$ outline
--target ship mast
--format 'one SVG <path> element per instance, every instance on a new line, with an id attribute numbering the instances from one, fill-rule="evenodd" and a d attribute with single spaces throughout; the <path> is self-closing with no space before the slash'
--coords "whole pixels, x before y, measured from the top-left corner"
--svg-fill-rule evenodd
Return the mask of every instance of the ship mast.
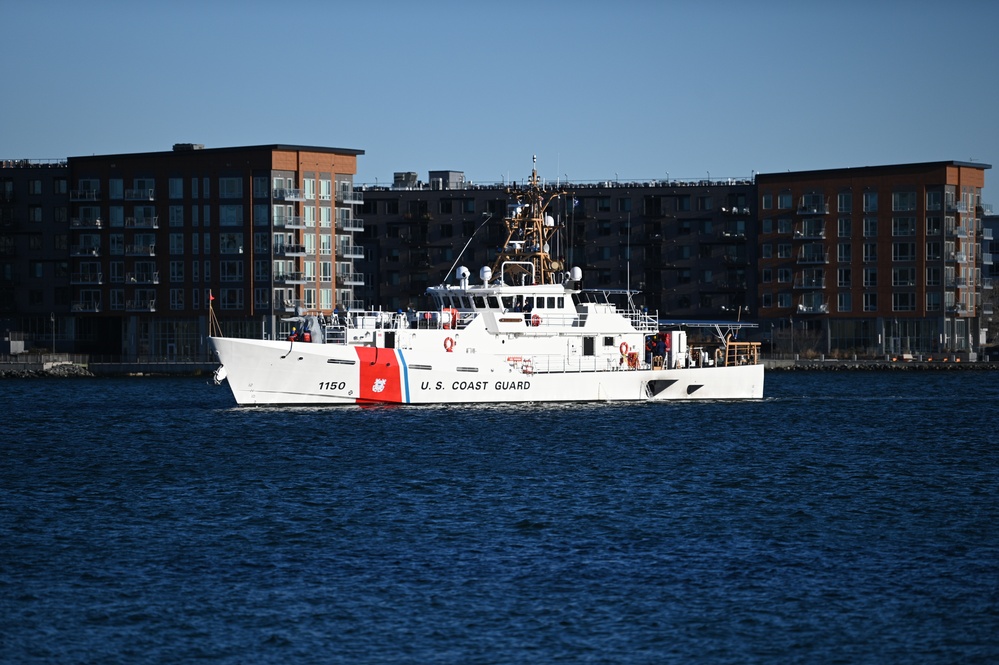
<path id="1" fill-rule="evenodd" d="M 508 204 L 507 214 L 504 220 L 507 236 L 492 267 L 492 274 L 513 278 L 515 284 L 527 283 L 530 278 L 533 265 L 534 281 L 539 284 L 557 284 L 556 273 L 564 268 L 561 261 L 553 259 L 550 254 L 557 229 L 554 218 L 547 213 L 548 206 L 565 191 L 547 191 L 541 186 L 537 173 L 535 155 L 531 178 L 527 186 L 519 189 L 508 188 L 507 193 L 514 201 Z"/>

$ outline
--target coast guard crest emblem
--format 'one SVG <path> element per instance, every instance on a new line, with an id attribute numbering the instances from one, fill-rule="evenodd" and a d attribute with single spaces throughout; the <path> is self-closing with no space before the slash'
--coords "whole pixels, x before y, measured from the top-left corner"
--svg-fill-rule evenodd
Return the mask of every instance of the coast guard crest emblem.
<path id="1" fill-rule="evenodd" d="M 376 393 L 380 393 L 384 391 L 387 381 L 387 379 L 380 378 L 375 380 L 372 388 L 372 391 Z"/>

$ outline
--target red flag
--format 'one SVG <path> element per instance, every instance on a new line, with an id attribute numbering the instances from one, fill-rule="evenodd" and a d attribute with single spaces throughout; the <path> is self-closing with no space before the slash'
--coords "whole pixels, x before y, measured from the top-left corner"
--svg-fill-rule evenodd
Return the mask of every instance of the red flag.
<path id="1" fill-rule="evenodd" d="M 211 294 L 211 291 L 210 293 L 210 301 L 214 301 L 214 295 Z"/>

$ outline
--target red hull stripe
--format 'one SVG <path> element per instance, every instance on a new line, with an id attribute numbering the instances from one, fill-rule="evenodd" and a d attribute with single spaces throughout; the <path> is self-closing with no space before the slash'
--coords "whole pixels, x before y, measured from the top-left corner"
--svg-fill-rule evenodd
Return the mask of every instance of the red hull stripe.
<path id="1" fill-rule="evenodd" d="M 359 364 L 359 397 L 357 401 L 367 401 L 397 403 L 401 403 L 403 389 L 401 368 L 394 349 L 355 346 Z"/>

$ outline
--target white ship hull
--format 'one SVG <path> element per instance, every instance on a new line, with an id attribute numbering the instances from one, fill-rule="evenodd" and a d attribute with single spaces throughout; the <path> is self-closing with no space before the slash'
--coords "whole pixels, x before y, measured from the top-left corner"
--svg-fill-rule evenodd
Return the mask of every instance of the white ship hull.
<path id="1" fill-rule="evenodd" d="M 551 368 L 545 358 L 520 355 L 490 358 L 479 354 L 447 353 L 361 346 L 222 338 L 210 338 L 238 405 L 339 405 L 385 403 L 396 404 L 549 402 L 640 402 L 644 401 L 761 399 L 763 395 L 764 373 L 762 364 L 727 367 L 693 367 L 681 369 L 631 369 L 611 358 L 600 359 L 586 366 Z"/>

